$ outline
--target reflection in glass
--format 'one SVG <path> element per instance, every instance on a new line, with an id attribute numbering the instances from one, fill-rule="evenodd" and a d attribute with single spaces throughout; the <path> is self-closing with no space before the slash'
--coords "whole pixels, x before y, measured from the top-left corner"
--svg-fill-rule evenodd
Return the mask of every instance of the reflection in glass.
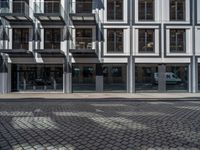
<path id="1" fill-rule="evenodd" d="M 170 20 L 173 21 L 180 21 L 185 20 L 185 0 L 170 0 Z"/>
<path id="2" fill-rule="evenodd" d="M 113 52 L 111 53 L 115 52 L 120 53 L 118 52 L 122 53 L 123 51 L 123 29 L 108 29 L 107 32 L 107 52 Z"/>
<path id="3" fill-rule="evenodd" d="M 127 75 L 126 77 L 127 72 L 126 74 L 127 68 L 126 70 L 126 65 L 124 64 L 113 65 L 106 64 L 104 65 L 103 66 L 104 85 L 104 91 L 126 91 L 126 81 Z"/>
<path id="4" fill-rule="evenodd" d="M 28 50 L 29 40 L 29 29 L 27 28 L 28 29 L 24 28 L 23 29 L 21 28 L 13 28 L 13 49 L 24 49 Z"/>
<path id="5" fill-rule="evenodd" d="M 96 89 L 95 83 L 96 81 L 96 66 L 92 64 L 74 64 L 72 68 L 72 84 L 73 92 L 88 92 L 95 91 Z"/>
<path id="6" fill-rule="evenodd" d="M 146 91 L 157 91 L 158 89 L 158 67 L 156 65 L 144 64 L 145 65 L 141 64 L 137 64 L 139 65 L 136 65 L 135 78 L 136 78 L 135 81 L 136 87 L 136 91 L 141 91 L 139 92 Z"/>
<path id="7" fill-rule="evenodd" d="M 154 29 L 139 29 L 139 52 L 144 53 L 154 52 Z"/>
<path id="8" fill-rule="evenodd" d="M 154 0 L 139 0 L 139 20 L 149 21 L 154 20 Z"/>
<path id="9" fill-rule="evenodd" d="M 123 20 L 123 0 L 107 0 L 107 20 Z"/>
<path id="10" fill-rule="evenodd" d="M 44 39 L 45 37 L 44 41 L 45 40 L 44 44 L 44 48 L 47 49 L 60 49 L 61 35 L 61 30 L 58 28 L 47 28 L 45 29 L 44 30 Z"/>
<path id="11" fill-rule="evenodd" d="M 12 86 L 12 90 L 23 91 L 32 90 L 30 91 L 45 90 L 62 90 L 63 88 L 63 69 L 62 65 L 13 65 L 12 81 L 17 81 Z"/>
<path id="12" fill-rule="evenodd" d="M 185 52 L 186 51 L 186 47 L 185 45 L 186 41 L 185 37 L 186 39 L 186 33 L 185 29 L 171 29 L 170 32 L 170 52 L 177 53 L 181 52 Z"/>
<path id="13" fill-rule="evenodd" d="M 166 82 L 166 89 L 169 90 L 179 91 L 182 90 L 188 90 L 188 66 L 186 65 L 176 65 L 172 66 L 168 65 L 166 68 L 165 78 Z"/>

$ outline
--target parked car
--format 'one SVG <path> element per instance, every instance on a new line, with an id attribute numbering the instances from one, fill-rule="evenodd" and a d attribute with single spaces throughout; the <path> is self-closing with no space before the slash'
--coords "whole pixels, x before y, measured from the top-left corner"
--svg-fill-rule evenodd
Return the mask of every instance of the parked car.
<path id="1" fill-rule="evenodd" d="M 182 82 L 182 79 L 178 77 L 175 73 L 171 72 L 166 72 L 165 75 L 166 84 L 177 84 Z M 154 73 L 154 78 L 156 85 L 158 82 L 158 73 Z"/>

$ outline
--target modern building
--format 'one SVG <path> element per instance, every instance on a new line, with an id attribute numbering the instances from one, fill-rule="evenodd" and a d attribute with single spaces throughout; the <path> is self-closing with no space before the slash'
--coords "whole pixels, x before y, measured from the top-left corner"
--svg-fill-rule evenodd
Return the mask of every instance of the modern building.
<path id="1" fill-rule="evenodd" d="M 60 92 L 64 93 L 81 92 L 126 92 L 130 93 L 141 92 L 200 92 L 200 0 L 0 0 L 0 93 L 17 92 Z"/>

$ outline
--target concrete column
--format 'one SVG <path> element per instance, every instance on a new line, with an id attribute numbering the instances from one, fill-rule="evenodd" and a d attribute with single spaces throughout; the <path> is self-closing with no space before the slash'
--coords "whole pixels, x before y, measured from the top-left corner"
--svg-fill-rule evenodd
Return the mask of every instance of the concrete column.
<path id="1" fill-rule="evenodd" d="M 5 62 L 5 61 L 1 55 L 0 58 L 0 94 L 3 94 L 8 93 L 8 68 L 6 63 Z"/>
<path id="2" fill-rule="evenodd" d="M 164 64 L 160 64 L 158 67 L 158 88 L 159 92 L 166 92 L 166 81 L 165 77 L 166 67 Z"/>
<path id="3" fill-rule="evenodd" d="M 191 64 L 189 68 L 189 79 L 188 77 L 189 83 L 189 92 L 195 93 L 198 92 L 198 62 L 196 57 L 194 56 L 193 55 L 191 62 Z"/>
<path id="4" fill-rule="evenodd" d="M 63 81 L 63 89 L 64 93 L 72 93 L 72 67 L 70 63 L 68 62 L 64 64 L 64 71 L 63 76 L 64 74 Z"/>
<path id="5" fill-rule="evenodd" d="M 135 93 L 135 65 L 134 58 L 133 57 L 129 57 L 128 61 L 128 65 L 127 70 L 128 68 L 127 73 L 127 89 L 128 93 Z"/>
<path id="6" fill-rule="evenodd" d="M 102 64 L 96 64 L 96 92 L 100 93 L 104 91 L 103 88 L 104 87 L 103 82 L 104 84 L 103 75 L 103 69 Z"/>

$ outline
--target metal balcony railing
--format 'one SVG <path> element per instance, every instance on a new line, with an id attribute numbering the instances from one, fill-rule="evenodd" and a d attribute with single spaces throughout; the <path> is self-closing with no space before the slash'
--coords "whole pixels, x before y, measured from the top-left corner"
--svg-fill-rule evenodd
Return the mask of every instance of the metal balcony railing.
<path id="1" fill-rule="evenodd" d="M 24 1 L 1 1 L 0 4 L 0 12 L 1 16 L 9 14 L 12 14 L 16 16 L 16 15 L 29 16 L 29 5 Z"/>
<path id="2" fill-rule="evenodd" d="M 13 49 L 23 49 L 28 50 L 29 48 L 29 46 L 28 42 L 24 41 L 25 42 L 21 41 L 13 41 Z"/>
<path id="3" fill-rule="evenodd" d="M 55 42 L 51 41 L 45 41 L 44 44 L 44 48 L 47 49 L 60 49 L 60 42 L 59 41 Z"/>
<path id="4" fill-rule="evenodd" d="M 82 50 L 87 50 L 85 49 L 90 50 L 95 49 L 95 44 L 96 42 L 91 38 L 93 37 L 89 38 L 91 37 L 76 37 L 75 39 L 77 40 L 72 41 L 71 49 Z"/>

